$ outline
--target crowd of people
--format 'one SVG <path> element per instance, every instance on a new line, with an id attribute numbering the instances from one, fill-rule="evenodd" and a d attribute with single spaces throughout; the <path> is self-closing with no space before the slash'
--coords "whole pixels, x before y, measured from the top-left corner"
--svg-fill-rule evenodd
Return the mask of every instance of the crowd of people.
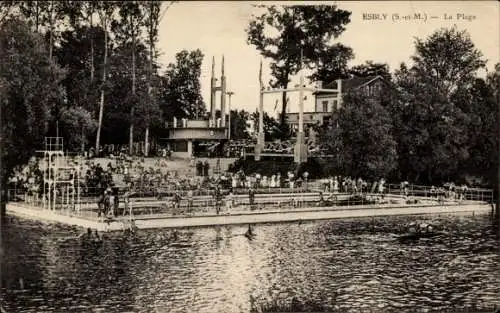
<path id="1" fill-rule="evenodd" d="M 381 178 L 380 180 L 372 182 L 371 184 L 367 181 L 361 178 L 354 179 L 356 178 L 337 176 L 331 176 L 328 178 L 321 180 L 322 187 L 324 192 L 331 192 L 335 193 L 339 192 L 355 194 L 360 193 L 366 193 L 366 192 L 383 194 L 386 189 L 386 184 L 385 179 Z"/>
<path id="2" fill-rule="evenodd" d="M 334 176 L 313 181 L 308 181 L 308 174 L 303 172 L 300 176 L 293 172 L 289 172 L 284 175 L 278 172 L 273 175 L 266 176 L 255 173 L 248 174 L 241 170 L 235 173 L 210 171 L 209 163 L 193 160 L 191 164 L 192 169 L 189 173 L 180 173 L 174 170 L 169 170 L 168 158 L 157 159 L 154 164 L 147 166 L 144 157 L 130 157 L 123 155 L 109 161 L 105 167 L 93 159 L 81 159 L 71 161 L 80 174 L 75 179 L 79 178 L 79 184 L 82 197 L 98 197 L 99 214 L 104 216 L 117 214 L 120 202 L 130 202 L 130 196 L 136 196 L 140 197 L 151 196 L 167 201 L 175 208 L 180 208 L 183 198 L 189 211 L 194 207 L 194 198 L 198 196 L 211 196 L 219 214 L 222 203 L 226 203 L 228 207 L 234 206 L 234 199 L 236 194 L 247 194 L 250 205 L 254 204 L 256 193 L 272 192 L 273 189 L 290 188 L 285 192 L 292 192 L 299 189 L 319 192 L 319 201 L 325 201 L 325 194 L 347 193 L 352 195 L 371 194 L 377 194 L 383 197 L 386 192 L 387 185 L 384 179 L 370 182 L 361 178 Z M 11 183 L 19 189 L 23 189 L 31 195 L 43 196 L 44 173 L 39 167 L 39 161 L 33 160 L 25 168 L 17 172 Z M 463 185 L 448 184 L 437 188 L 432 186 L 428 193 L 429 197 L 441 200 L 448 198 L 463 200 L 467 192 L 467 186 Z M 400 186 L 401 195 L 408 197 L 410 193 L 408 182 L 402 182 Z M 118 182 L 117 177 L 122 177 L 123 185 Z"/>

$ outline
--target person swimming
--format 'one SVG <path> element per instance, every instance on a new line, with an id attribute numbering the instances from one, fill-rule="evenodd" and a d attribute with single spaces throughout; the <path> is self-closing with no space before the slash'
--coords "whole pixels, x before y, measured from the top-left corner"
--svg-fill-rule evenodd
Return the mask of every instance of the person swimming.
<path id="1" fill-rule="evenodd" d="M 177 230 L 174 230 L 171 236 L 171 238 L 173 241 L 177 241 L 179 238 Z"/>
<path id="2" fill-rule="evenodd" d="M 92 240 L 92 232 L 91 228 L 87 228 L 87 231 L 86 232 L 81 234 L 78 236 L 81 240 L 85 242 L 88 241 Z"/>
<path id="3" fill-rule="evenodd" d="M 94 233 L 94 237 L 93 239 L 95 242 L 102 241 L 102 239 L 97 230 L 97 228 Z"/>
<path id="4" fill-rule="evenodd" d="M 249 223 L 248 228 L 244 235 L 249 239 L 251 239 L 255 236 L 257 235 L 253 232 L 253 230 L 251 224 L 250 225 Z"/>

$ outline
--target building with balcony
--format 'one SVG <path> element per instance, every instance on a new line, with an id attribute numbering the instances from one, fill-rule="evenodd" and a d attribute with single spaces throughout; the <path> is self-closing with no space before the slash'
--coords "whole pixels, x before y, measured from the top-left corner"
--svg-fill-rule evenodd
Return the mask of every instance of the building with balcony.
<path id="1" fill-rule="evenodd" d="M 314 112 L 304 112 L 304 128 L 306 129 L 313 125 L 322 125 L 329 122 L 342 105 L 342 97 L 349 92 L 360 92 L 368 98 L 374 100 L 378 99 L 381 93 L 390 83 L 381 76 L 354 77 L 346 79 L 341 79 L 333 81 L 324 85 L 320 84 L 319 88 L 332 89 L 338 90 L 335 92 L 314 92 Z M 291 112 L 287 114 L 287 122 L 293 130 L 298 128 L 299 112 Z"/>
<path id="2" fill-rule="evenodd" d="M 214 155 L 221 152 L 224 144 L 228 139 L 228 128 L 221 126 L 221 120 L 217 119 L 214 124 L 212 120 L 202 120 L 174 119 L 173 122 L 166 123 L 166 128 L 168 131 L 168 137 L 161 140 L 166 144 L 166 146 L 174 155 L 185 158 L 189 158 L 199 153 L 203 152 L 203 153 L 212 151 Z"/>

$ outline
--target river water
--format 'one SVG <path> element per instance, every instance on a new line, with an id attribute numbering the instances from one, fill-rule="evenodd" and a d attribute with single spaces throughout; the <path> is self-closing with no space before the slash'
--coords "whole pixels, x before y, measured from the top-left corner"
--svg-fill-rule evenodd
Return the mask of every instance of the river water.
<path id="1" fill-rule="evenodd" d="M 140 230 L 135 237 L 111 233 L 101 244 L 83 244 L 76 238 L 83 230 L 59 225 L 54 225 L 8 217 L 2 229 L 2 305 L 7 312 L 247 312 L 275 303 L 286 304 L 294 298 L 300 301 L 313 301 L 334 312 L 444 312 L 452 308 L 500 308 L 500 249 L 487 216 L 447 216 L 432 218 L 432 222 L 446 234 L 435 238 L 400 244 L 394 237 L 405 230 L 401 226 L 411 221 L 423 221 L 423 217 L 397 217 L 258 225 L 253 229 L 257 235 L 252 241 L 242 235 L 247 229 L 242 226 L 180 229 L 178 239 L 172 239 L 172 230 Z"/>

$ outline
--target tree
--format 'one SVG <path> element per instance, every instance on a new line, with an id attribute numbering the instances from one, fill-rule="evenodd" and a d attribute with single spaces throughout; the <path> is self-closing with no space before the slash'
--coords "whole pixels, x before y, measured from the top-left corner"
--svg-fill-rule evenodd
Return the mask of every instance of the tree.
<path id="1" fill-rule="evenodd" d="M 97 3 L 93 1 L 88 1 L 83 3 L 83 7 L 81 11 L 82 17 L 83 20 L 88 21 L 89 25 L 90 33 L 90 62 L 91 60 L 90 69 L 91 67 L 90 74 L 90 80 L 93 84 L 95 75 L 94 48 L 94 21 L 93 16 L 97 9 Z"/>
<path id="2" fill-rule="evenodd" d="M 495 90 L 499 87 L 495 86 L 495 81 L 500 76 L 499 73 L 490 73 L 485 81 L 483 78 L 477 78 L 470 92 L 471 102 L 470 113 L 471 121 L 469 127 L 469 138 L 467 146 L 469 147 L 469 159 L 464 162 L 463 167 L 467 169 L 467 174 L 484 178 L 486 183 L 493 183 L 496 179 L 496 171 L 498 160 L 498 153 L 497 118 L 498 106 L 495 99 Z M 497 68 L 500 69 L 500 65 L 497 64 Z"/>
<path id="3" fill-rule="evenodd" d="M 108 79 L 109 90 L 107 94 L 107 109 L 104 121 L 102 138 L 103 142 L 124 144 L 130 142 L 130 125 L 134 123 L 134 139 L 143 138 L 145 129 L 145 116 L 143 108 L 147 103 L 148 92 L 147 87 L 147 79 L 149 63 L 149 52 L 146 46 L 141 42 L 136 43 L 135 64 L 136 68 L 135 72 L 136 80 L 134 93 L 131 89 L 132 81 L 130 66 L 132 59 L 132 43 L 121 44 L 119 41 L 118 45 L 114 47 L 108 64 L 110 71 L 110 75 Z M 155 110 L 152 114 L 151 124 L 155 124 L 162 114 Z M 131 116 L 132 107 L 134 107 L 134 115 Z"/>
<path id="4" fill-rule="evenodd" d="M 421 82 L 433 87 L 434 97 L 439 97 L 445 101 L 449 101 L 452 95 L 461 89 L 469 88 L 473 82 L 478 70 L 484 67 L 486 63 L 480 51 L 476 49 L 469 35 L 466 31 L 458 31 L 456 27 L 449 29 L 441 29 L 435 32 L 424 41 L 417 38 L 415 43 L 416 53 L 412 58 L 415 64 L 412 69 Z"/>
<path id="5" fill-rule="evenodd" d="M 250 113 L 246 111 L 242 110 L 238 111 L 239 110 L 231 110 L 230 114 L 231 118 L 231 140 L 249 139 L 248 126 L 247 122 L 249 121 L 250 117 Z"/>
<path id="6" fill-rule="evenodd" d="M 65 148 L 74 151 L 80 148 L 83 153 L 87 142 L 87 137 L 94 132 L 97 127 L 97 123 L 90 112 L 81 107 L 62 107 L 60 114 L 60 121 L 59 125 L 61 129 L 62 136 L 67 139 L 65 143 Z"/>
<path id="7" fill-rule="evenodd" d="M 62 102 L 63 92 L 60 83 L 64 76 L 64 72 L 50 60 L 43 38 L 39 35 L 32 32 L 26 23 L 17 19 L 8 19 L 0 28 L 0 88 L 1 110 L 1 130 L 2 184 L 3 188 L 7 188 L 7 183 L 13 172 L 15 166 L 25 164 L 34 153 L 37 147 L 41 146 L 48 124 L 49 112 L 54 103 Z"/>
<path id="8" fill-rule="evenodd" d="M 12 0 L 8 1 L 0 1 L 0 25 L 2 25 L 4 21 L 5 21 L 9 18 L 12 13 L 14 6 L 14 1 L 10 1 Z"/>
<path id="9" fill-rule="evenodd" d="M 358 77 L 377 76 L 381 76 L 387 80 L 387 81 L 391 81 L 392 78 L 390 73 L 388 63 L 376 63 L 372 61 L 365 61 L 367 63 L 354 66 L 349 70 L 349 73 L 354 76 Z"/>
<path id="10" fill-rule="evenodd" d="M 53 55 L 54 43 L 58 35 L 57 28 L 62 23 L 64 18 L 67 16 L 66 11 L 66 2 L 51 0 L 47 2 L 46 13 L 45 11 L 43 22 L 47 26 L 46 33 L 48 41 L 49 51 L 49 56 L 51 59 Z"/>
<path id="11" fill-rule="evenodd" d="M 93 116 L 98 116 L 98 109 L 97 105 L 99 94 L 99 83 L 101 79 L 93 80 L 91 72 L 95 72 L 92 60 L 96 60 L 98 64 L 102 64 L 104 56 L 104 31 L 98 27 L 91 28 L 85 25 L 81 25 L 73 30 L 69 30 L 62 33 L 60 45 L 54 51 L 55 58 L 62 67 L 67 68 L 68 74 L 62 83 L 65 88 L 68 103 L 72 106 L 81 107 L 92 113 Z M 92 48 L 94 41 L 96 44 L 96 48 L 94 52 Z M 98 74 L 102 73 L 98 67 Z"/>
<path id="12" fill-rule="evenodd" d="M 339 128 L 339 135 L 341 142 L 341 158 L 344 163 L 344 168 L 345 172 L 354 177 L 361 177 L 375 180 L 383 177 L 387 177 L 397 166 L 397 146 L 396 142 L 392 136 L 392 122 L 389 111 L 381 105 L 378 101 L 369 101 L 360 94 L 354 93 L 350 93 L 345 96 L 343 100 L 343 105 L 339 112 L 338 122 Z"/>
<path id="13" fill-rule="evenodd" d="M 116 3 L 110 1 L 108 2 L 102 1 L 96 4 L 101 26 L 103 29 L 105 37 L 104 38 L 104 53 L 102 75 L 102 85 L 100 89 L 100 100 L 98 120 L 98 125 L 96 139 L 96 151 L 99 151 L 100 145 L 100 140 L 102 125 L 104 106 L 105 102 L 106 82 L 107 73 L 108 49 L 109 51 L 108 44 L 108 33 L 111 24 L 113 20 L 113 16 L 116 8 Z"/>
<path id="14" fill-rule="evenodd" d="M 344 79 L 349 77 L 348 68 L 348 62 L 354 58 L 353 50 L 352 49 L 341 44 L 336 44 L 332 46 L 325 48 L 325 50 L 318 54 L 318 57 L 316 61 L 315 70 L 309 78 L 312 81 L 320 81 L 328 83 L 338 79 Z"/>
<path id="15" fill-rule="evenodd" d="M 349 52 L 345 49 L 335 48 L 332 41 L 336 38 L 345 30 L 345 26 L 350 22 L 350 12 L 339 9 L 335 6 L 320 5 L 308 6 L 297 5 L 279 7 L 269 6 L 264 13 L 258 16 L 253 16 L 246 30 L 248 43 L 254 45 L 261 55 L 271 60 L 271 74 L 274 80 L 270 83 L 272 87 L 287 88 L 291 76 L 296 74 L 300 70 L 302 62 L 307 66 L 318 63 L 318 56 L 325 56 L 334 57 L 334 53 L 342 53 Z M 282 93 L 282 100 L 281 125 L 285 124 L 287 100 L 286 93 Z M 277 32 L 277 36 L 269 35 Z"/>
<path id="16" fill-rule="evenodd" d="M 279 138 L 280 132 L 280 123 L 266 112 L 264 112 L 263 118 L 264 130 L 265 140 L 266 142 L 270 141 L 274 141 Z M 251 114 L 251 118 L 253 121 L 255 130 L 259 130 L 259 113 L 260 112 L 256 111 Z"/>
<path id="17" fill-rule="evenodd" d="M 136 53 L 137 39 L 141 36 L 143 13 L 144 15 L 143 8 L 137 1 L 124 1 L 121 5 L 119 12 L 121 19 L 118 23 L 116 20 L 112 28 L 114 29 L 119 41 L 124 45 L 129 44 L 131 45 L 131 62 L 130 66 L 131 82 L 131 95 L 128 99 L 130 102 L 130 116 L 129 139 L 129 152 L 132 156 L 133 149 L 134 129 L 134 112 L 139 100 L 136 93 Z"/>
<path id="18" fill-rule="evenodd" d="M 144 107 L 146 132 L 145 130 L 145 147 L 144 149 L 146 157 L 149 152 L 149 129 L 151 122 L 151 110 L 155 110 L 157 107 L 157 100 L 156 96 L 153 92 L 154 88 L 153 83 L 153 79 L 155 78 L 154 65 L 156 62 L 157 53 L 156 49 L 156 45 L 158 38 L 158 29 L 160 21 L 168 8 L 172 5 L 174 1 L 172 1 L 166 6 L 162 12 L 162 1 L 148 1 L 143 3 L 144 7 L 144 22 L 146 37 L 146 42 L 148 43 L 150 55 L 149 59 L 150 61 L 147 81 L 148 85 L 148 97 L 149 105 Z"/>
<path id="19" fill-rule="evenodd" d="M 400 99 L 393 110 L 394 114 L 395 128 L 399 130 L 398 142 L 400 159 L 400 168 L 404 175 L 418 181 L 422 179 L 426 182 L 442 181 L 457 178 L 459 165 L 469 158 L 468 146 L 469 126 L 472 116 L 466 113 L 470 104 L 470 99 L 467 95 L 472 88 L 477 70 L 484 66 L 481 54 L 474 46 L 467 33 L 454 28 L 438 30 L 424 41 L 416 39 L 416 54 L 412 57 L 414 64 L 410 69 L 404 65 L 395 73 L 396 83 L 400 91 Z"/>
<path id="20" fill-rule="evenodd" d="M 46 1 L 34 1 L 21 1 L 17 4 L 19 4 L 20 13 L 27 19 L 31 27 L 34 32 L 39 32 L 40 27 L 44 25 L 44 15 L 47 11 L 49 3 Z"/>
<path id="21" fill-rule="evenodd" d="M 201 93 L 201 84 L 200 82 L 201 70 L 204 54 L 198 49 L 193 51 L 184 50 L 176 54 L 176 63 L 170 63 L 162 79 L 164 84 L 161 89 L 160 98 L 160 106 L 163 112 L 164 119 L 171 121 L 175 116 L 177 119 L 186 118 L 191 119 L 205 115 L 206 109 Z"/>

